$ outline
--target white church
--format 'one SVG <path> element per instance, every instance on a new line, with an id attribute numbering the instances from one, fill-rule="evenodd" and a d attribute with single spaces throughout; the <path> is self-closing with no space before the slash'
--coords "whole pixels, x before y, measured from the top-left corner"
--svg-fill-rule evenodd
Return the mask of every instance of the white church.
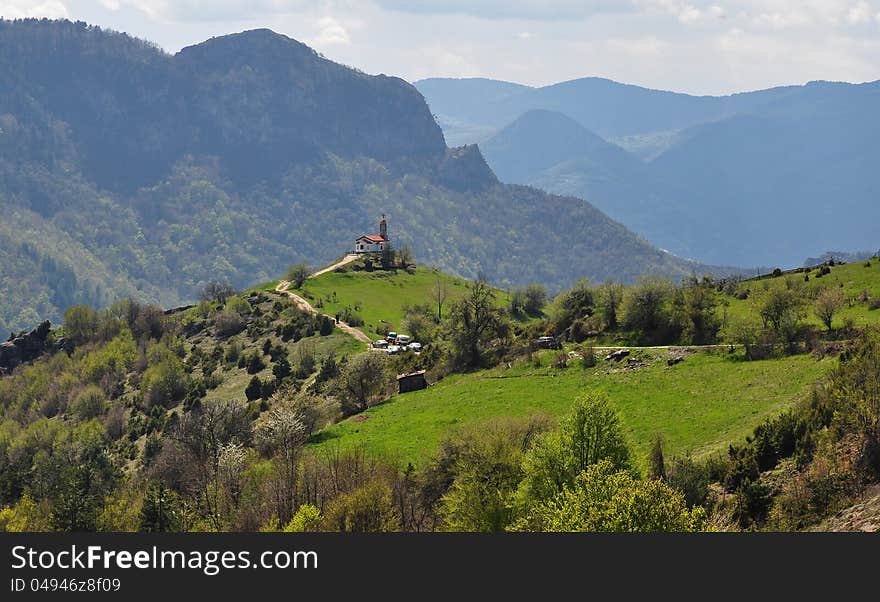
<path id="1" fill-rule="evenodd" d="M 383 214 L 379 224 L 379 235 L 362 235 L 355 240 L 354 252 L 359 254 L 364 253 L 378 253 L 383 251 L 390 243 L 390 239 L 387 234 L 387 227 L 386 216 Z"/>

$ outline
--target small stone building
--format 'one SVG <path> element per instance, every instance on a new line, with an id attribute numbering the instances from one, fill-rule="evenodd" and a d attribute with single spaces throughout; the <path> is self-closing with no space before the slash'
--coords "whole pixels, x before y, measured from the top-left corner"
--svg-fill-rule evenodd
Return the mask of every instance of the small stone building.
<path id="1" fill-rule="evenodd" d="M 413 372 L 401 374 L 397 376 L 398 389 L 399 393 L 404 393 L 423 389 L 427 388 L 428 384 L 425 375 L 426 370 L 421 370 Z"/>

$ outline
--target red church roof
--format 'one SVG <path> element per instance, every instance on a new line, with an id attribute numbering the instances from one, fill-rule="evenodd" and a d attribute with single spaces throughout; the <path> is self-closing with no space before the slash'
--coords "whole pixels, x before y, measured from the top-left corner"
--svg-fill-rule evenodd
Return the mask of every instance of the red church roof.
<path id="1" fill-rule="evenodd" d="M 385 242 L 385 238 L 381 236 L 377 235 L 363 235 L 356 240 L 365 239 L 373 243 L 378 243 Z"/>

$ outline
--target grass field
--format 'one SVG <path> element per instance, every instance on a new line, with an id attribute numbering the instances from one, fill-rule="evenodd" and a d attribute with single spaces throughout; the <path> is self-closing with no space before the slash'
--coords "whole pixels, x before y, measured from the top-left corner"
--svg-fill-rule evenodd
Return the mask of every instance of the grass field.
<path id="1" fill-rule="evenodd" d="M 753 279 L 740 284 L 739 290 L 749 289 L 754 293 L 759 293 L 767 287 L 774 286 L 785 286 L 785 279 L 791 279 L 794 286 L 805 286 L 813 295 L 821 288 L 829 287 L 842 289 L 848 305 L 834 317 L 834 327 L 839 329 L 847 318 L 852 319 L 857 327 L 880 324 L 880 310 L 870 310 L 867 303 L 856 300 L 865 291 L 871 300 L 880 298 L 880 261 L 875 259 L 870 261 L 870 267 L 865 267 L 864 262 L 859 262 L 831 267 L 831 273 L 816 279 L 817 270 L 811 271 L 809 281 L 804 281 L 804 274 L 799 273 L 786 275 L 776 278 Z M 753 310 L 750 300 L 739 300 L 722 294 L 723 306 L 718 310 L 732 317 L 742 316 Z M 823 326 L 812 310 L 812 306 L 808 304 L 805 321 L 818 327 Z"/>
<path id="2" fill-rule="evenodd" d="M 295 291 L 309 300 L 312 305 L 322 304 L 321 310 L 331 316 L 349 306 L 366 322 L 361 329 L 372 338 L 380 338 L 377 328 L 385 321 L 390 330 L 400 330 L 405 307 L 428 304 L 436 311 L 431 292 L 439 279 L 447 285 L 448 296 L 444 305 L 444 312 L 457 299 L 465 294 L 469 282 L 429 268 L 417 267 L 413 275 L 401 269 L 395 272 L 377 271 L 370 272 L 362 271 L 330 272 L 308 280 L 303 287 Z M 496 298 L 499 303 L 506 303 L 506 292 L 497 291 Z"/>
<path id="3" fill-rule="evenodd" d="M 618 365 L 603 361 L 587 371 L 577 364 L 560 370 L 549 366 L 550 354 L 543 354 L 540 367 L 528 362 L 476 373 L 450 376 L 425 390 L 397 396 L 359 416 L 330 427 L 317 435 L 311 447 L 338 446 L 341 450 L 361 445 L 371 453 L 386 454 L 417 463 L 432 453 L 449 430 L 463 425 L 478 424 L 496 417 L 545 414 L 555 418 L 565 413 L 577 396 L 588 389 L 606 391 L 621 417 L 635 449 L 643 456 L 656 435 L 663 436 L 667 455 L 701 455 L 725 449 L 729 443 L 742 439 L 764 418 L 776 414 L 806 392 L 836 360 L 819 361 L 805 355 L 747 363 L 726 353 L 695 353 L 673 368 L 666 365 L 666 351 L 637 351 L 637 355 L 647 366 L 633 371 L 619 371 Z"/>

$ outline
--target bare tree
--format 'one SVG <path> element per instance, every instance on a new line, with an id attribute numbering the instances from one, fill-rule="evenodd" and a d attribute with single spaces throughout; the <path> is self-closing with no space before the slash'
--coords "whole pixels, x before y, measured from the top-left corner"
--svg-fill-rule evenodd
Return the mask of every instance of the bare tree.
<path id="1" fill-rule="evenodd" d="M 292 518 L 296 499 L 300 451 L 308 436 L 308 432 L 301 413 L 289 399 L 282 401 L 276 396 L 277 405 L 261 417 L 256 429 L 257 444 L 273 459 L 276 465 L 272 486 L 275 503 L 275 513 L 283 526 Z"/>
<path id="2" fill-rule="evenodd" d="M 442 308 L 448 296 L 448 284 L 445 280 L 438 276 L 431 290 L 431 299 L 437 306 L 438 322 L 442 320 Z"/>
<path id="3" fill-rule="evenodd" d="M 207 284 L 200 290 L 199 295 L 200 300 L 220 304 L 224 304 L 228 298 L 236 294 L 235 288 L 227 282 L 213 281 Z"/>
<path id="4" fill-rule="evenodd" d="M 825 288 L 819 294 L 814 305 L 814 310 L 815 314 L 822 322 L 826 327 L 829 333 L 832 331 L 832 325 L 834 316 L 838 313 L 845 303 L 844 295 L 839 289 Z"/>

